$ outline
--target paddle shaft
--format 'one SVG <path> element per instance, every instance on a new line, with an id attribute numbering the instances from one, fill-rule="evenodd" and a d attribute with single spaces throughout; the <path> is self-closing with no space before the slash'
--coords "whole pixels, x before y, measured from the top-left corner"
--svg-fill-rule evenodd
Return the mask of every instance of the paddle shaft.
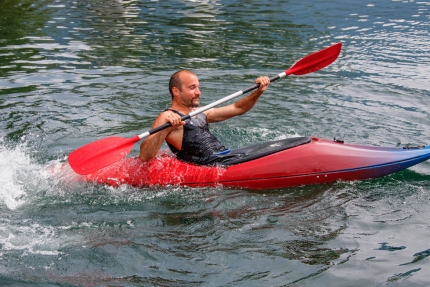
<path id="1" fill-rule="evenodd" d="M 235 98 L 245 94 L 258 88 L 261 84 L 256 84 L 243 90 L 238 91 L 232 94 L 212 103 L 193 111 L 188 114 L 181 117 L 181 120 L 184 121 L 189 119 L 194 116 L 212 108 L 228 101 Z M 171 126 L 171 123 L 166 123 L 162 125 L 148 131 L 137 136 L 142 139 L 167 128 Z M 273 82 L 286 76 L 286 72 L 283 72 L 275 76 L 270 79 L 270 82 Z"/>

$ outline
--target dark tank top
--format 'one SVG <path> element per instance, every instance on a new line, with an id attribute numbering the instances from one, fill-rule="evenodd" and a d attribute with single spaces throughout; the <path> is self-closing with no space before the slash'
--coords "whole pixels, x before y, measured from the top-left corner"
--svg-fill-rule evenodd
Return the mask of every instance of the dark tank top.
<path id="1" fill-rule="evenodd" d="M 183 132 L 182 149 L 180 150 L 176 149 L 173 145 L 167 143 L 171 151 L 175 154 L 177 158 L 183 161 L 203 165 L 215 165 L 222 162 L 231 157 L 228 155 L 229 150 L 210 132 L 205 113 L 201 113 L 186 121 L 186 123 L 183 127 Z M 177 111 L 168 109 L 182 116 L 185 116 Z"/>

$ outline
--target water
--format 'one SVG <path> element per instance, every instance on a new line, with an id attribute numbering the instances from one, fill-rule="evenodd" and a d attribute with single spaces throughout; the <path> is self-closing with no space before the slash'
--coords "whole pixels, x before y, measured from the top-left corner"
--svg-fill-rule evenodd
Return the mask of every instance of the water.
<path id="1" fill-rule="evenodd" d="M 270 2 L 213 0 L 187 1 L 7 1 L 0 2 L 0 168 L 0 283 L 4 286 L 423 286 L 429 284 L 430 250 L 429 242 L 430 163 L 426 162 L 388 177 L 362 182 L 341 182 L 327 185 L 256 191 L 215 188 L 204 189 L 175 187 L 138 189 L 125 186 L 114 188 L 77 182 L 72 175 L 53 177 L 48 171 L 64 162 L 71 151 L 93 140 L 112 135 L 131 136 L 148 130 L 154 119 L 170 102 L 167 87 L 168 77 L 179 68 L 192 68 L 201 79 L 203 105 L 247 87 L 260 75 L 276 75 L 307 54 L 341 41 L 343 49 L 337 61 L 325 69 L 302 77 L 289 77 L 272 84 L 256 107 L 245 115 L 211 127 L 219 138 L 232 148 L 285 137 L 314 135 L 325 138 L 341 138 L 348 142 L 382 146 L 398 146 L 404 144 L 426 144 L 430 142 L 428 101 L 430 94 L 429 1 L 274 1 Z M 137 155 L 137 144 L 131 154 Z"/>

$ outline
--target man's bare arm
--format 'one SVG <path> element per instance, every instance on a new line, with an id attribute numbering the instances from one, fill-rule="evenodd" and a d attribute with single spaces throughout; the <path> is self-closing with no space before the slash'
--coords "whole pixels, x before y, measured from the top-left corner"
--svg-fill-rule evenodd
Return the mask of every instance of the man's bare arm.
<path id="1" fill-rule="evenodd" d="M 140 148 L 139 158 L 144 162 L 148 161 L 156 156 L 162 145 L 167 136 L 174 130 L 182 125 L 186 123 L 182 121 L 180 116 L 172 112 L 162 112 L 157 118 L 154 122 L 152 128 L 160 126 L 168 122 L 171 122 L 172 126 L 149 136 L 141 143 Z"/>
<path id="2" fill-rule="evenodd" d="M 267 77 L 260 77 L 254 82 L 260 84 L 260 87 L 255 91 L 249 95 L 230 105 L 218 108 L 214 108 L 207 111 L 205 113 L 207 117 L 207 120 L 209 123 L 214 122 L 220 122 L 235 116 L 244 114 L 253 108 L 256 103 L 267 88 L 271 80 Z"/>

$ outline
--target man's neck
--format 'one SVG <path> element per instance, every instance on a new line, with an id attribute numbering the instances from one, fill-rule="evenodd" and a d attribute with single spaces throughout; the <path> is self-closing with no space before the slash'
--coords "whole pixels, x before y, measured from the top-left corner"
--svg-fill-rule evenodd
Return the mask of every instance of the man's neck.
<path id="1" fill-rule="evenodd" d="M 194 110 L 195 109 L 191 107 L 187 107 L 173 103 L 172 103 L 169 109 L 175 110 L 185 115 L 188 114 Z"/>

